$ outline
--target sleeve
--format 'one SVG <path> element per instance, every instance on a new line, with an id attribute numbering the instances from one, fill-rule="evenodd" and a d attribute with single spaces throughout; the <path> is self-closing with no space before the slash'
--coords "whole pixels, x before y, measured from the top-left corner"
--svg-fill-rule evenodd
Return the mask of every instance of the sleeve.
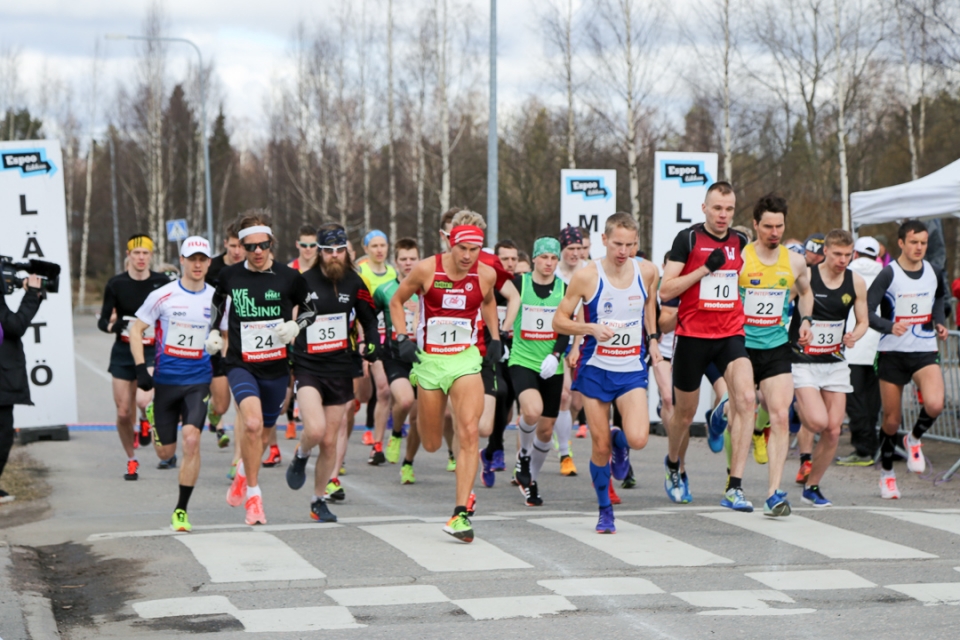
<path id="1" fill-rule="evenodd" d="M 523 274 L 515 274 L 513 277 L 513 283 L 518 292 L 522 292 L 523 278 Z"/>
<path id="2" fill-rule="evenodd" d="M 152 326 L 159 317 L 162 306 L 160 300 L 162 296 L 161 289 L 156 289 L 150 293 L 142 305 L 135 314 L 137 318 L 146 324 Z"/>
<path id="3" fill-rule="evenodd" d="M 558 338 L 556 339 L 553 351 L 559 353 L 564 353 L 569 345 L 570 336 L 562 334 L 558 334 Z"/>
<path id="4" fill-rule="evenodd" d="M 38 310 L 41 302 L 41 297 L 34 292 L 28 290 L 22 298 L 18 309 L 15 313 L 7 306 L 5 296 L 0 295 L 0 324 L 7 339 L 15 338 L 19 339 L 25 334 Z"/>
<path id="5" fill-rule="evenodd" d="M 938 284 L 936 289 L 932 314 L 932 319 L 934 324 L 946 325 L 945 300 L 946 295 L 945 284 L 945 276 L 944 272 L 938 270 L 937 275 Z"/>
<path id="6" fill-rule="evenodd" d="M 868 291 L 868 298 L 869 324 L 871 328 L 883 334 L 890 334 L 894 323 L 890 320 L 881 317 L 877 311 L 884 299 L 887 290 L 893 281 L 893 268 L 889 265 L 883 268 L 871 285 Z"/>
<path id="7" fill-rule="evenodd" d="M 690 241 L 691 229 L 685 229 L 677 235 L 673 243 L 670 253 L 670 261 L 685 263 L 689 257 L 692 242 Z"/>
<path id="8" fill-rule="evenodd" d="M 225 273 L 226 269 L 218 275 L 216 287 L 211 302 L 211 317 L 210 324 L 211 330 L 217 330 L 221 328 L 226 320 L 228 310 L 227 301 L 229 298 Z"/>
<path id="9" fill-rule="evenodd" d="M 112 282 L 108 282 L 104 291 L 103 302 L 99 318 L 97 323 L 98 329 L 109 334 L 108 326 L 116 303 L 115 296 L 113 289 Z"/>
<path id="10" fill-rule="evenodd" d="M 677 297 L 666 301 L 661 301 L 660 306 L 667 307 L 678 308 L 680 304 L 680 299 L 681 298 Z"/>
<path id="11" fill-rule="evenodd" d="M 373 304 L 373 300 L 368 289 L 362 282 L 358 284 L 355 303 L 355 308 L 358 320 L 364 332 L 364 335 L 369 343 L 374 337 L 379 340 L 379 335 L 377 315 Z"/>
<path id="12" fill-rule="evenodd" d="M 385 289 L 385 285 L 381 285 L 374 291 L 373 300 L 374 307 L 377 312 L 383 312 L 389 305 L 389 301 L 386 296 Z"/>

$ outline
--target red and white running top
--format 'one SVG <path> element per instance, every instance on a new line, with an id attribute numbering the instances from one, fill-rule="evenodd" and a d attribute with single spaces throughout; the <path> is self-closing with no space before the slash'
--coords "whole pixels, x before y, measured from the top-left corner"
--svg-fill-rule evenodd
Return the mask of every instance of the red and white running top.
<path id="1" fill-rule="evenodd" d="M 477 342 L 478 322 L 484 297 L 476 262 L 462 280 L 454 281 L 444 272 L 441 253 L 435 257 L 435 273 L 433 282 L 429 290 L 420 295 L 420 318 L 416 333 L 418 347 L 428 354 L 451 355 L 462 352 Z"/>

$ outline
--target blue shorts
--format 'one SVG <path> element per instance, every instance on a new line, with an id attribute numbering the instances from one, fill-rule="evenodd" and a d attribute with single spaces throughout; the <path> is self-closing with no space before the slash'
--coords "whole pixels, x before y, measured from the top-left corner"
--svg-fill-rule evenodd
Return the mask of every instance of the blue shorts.
<path id="1" fill-rule="evenodd" d="M 584 365 L 577 368 L 577 374 L 570 388 L 579 392 L 585 396 L 603 402 L 611 402 L 635 389 L 648 389 L 648 373 L 646 369 L 635 372 L 613 372 L 591 365 Z"/>
<path id="2" fill-rule="evenodd" d="M 231 391 L 238 405 L 245 399 L 249 397 L 257 397 L 261 400 L 263 423 L 265 428 L 271 428 L 275 426 L 285 399 L 289 381 L 288 375 L 272 379 L 259 379 L 246 369 L 235 367 L 226 372 Z"/>

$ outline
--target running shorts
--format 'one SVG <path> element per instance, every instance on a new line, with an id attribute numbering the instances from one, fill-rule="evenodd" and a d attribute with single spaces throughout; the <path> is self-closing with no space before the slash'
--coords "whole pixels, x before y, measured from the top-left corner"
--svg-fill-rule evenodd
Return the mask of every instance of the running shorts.
<path id="1" fill-rule="evenodd" d="M 747 352 L 752 363 L 755 385 L 759 385 L 761 381 L 780 375 L 791 373 L 792 350 L 788 342 L 781 345 L 767 349 L 757 349 L 747 348 Z"/>
<path id="2" fill-rule="evenodd" d="M 719 373 L 723 375 L 731 362 L 740 358 L 748 358 L 744 336 L 740 335 L 717 339 L 708 339 L 677 335 L 673 360 L 673 386 L 683 392 L 693 392 L 699 390 L 702 378 L 711 363 L 715 364 Z"/>
<path id="3" fill-rule="evenodd" d="M 481 372 L 482 360 L 479 351 L 474 345 L 455 355 L 448 355 L 428 354 L 422 351 L 418 352 L 420 362 L 413 365 L 410 376 L 411 382 L 426 390 L 441 390 L 444 394 L 448 394 L 450 388 L 457 379 L 464 376 L 477 374 Z"/>
<path id="4" fill-rule="evenodd" d="M 904 386 L 912 380 L 913 375 L 921 369 L 931 365 L 940 365 L 939 352 L 903 352 L 889 351 L 887 352 L 878 352 L 875 368 L 879 379 L 900 386 Z"/>
<path id="5" fill-rule="evenodd" d="M 412 366 L 412 364 L 396 359 L 390 357 L 386 357 L 381 361 L 389 384 L 392 384 L 395 380 L 402 379 L 409 379 Z"/>
<path id="6" fill-rule="evenodd" d="M 305 372 L 295 372 L 294 395 L 302 388 L 311 387 L 318 391 L 322 400 L 322 406 L 331 406 L 347 404 L 355 399 L 352 379 L 343 377 L 329 378 L 316 376 Z"/>
<path id="7" fill-rule="evenodd" d="M 228 370 L 227 375 L 229 384 L 237 405 L 249 397 L 258 397 L 261 402 L 263 422 L 265 428 L 271 428 L 275 426 L 285 400 L 287 390 L 289 383 L 289 375 L 271 379 L 261 379 L 242 367 L 235 367 Z"/>
<path id="8" fill-rule="evenodd" d="M 481 366 L 481 375 L 483 382 L 485 395 L 490 396 L 497 396 L 498 390 L 498 379 L 503 380 L 498 375 L 495 367 L 492 366 L 484 359 Z"/>
<path id="9" fill-rule="evenodd" d="M 648 383 L 648 373 L 646 369 L 634 372 L 613 372 L 591 365 L 584 365 L 579 367 L 577 376 L 571 387 L 572 390 L 578 391 L 586 397 L 598 400 L 602 402 L 612 402 L 616 399 L 635 389 L 647 389 Z"/>
<path id="10" fill-rule="evenodd" d="M 115 341 L 112 347 L 108 371 L 115 379 L 127 381 L 134 381 L 137 379 L 135 365 L 130 349 L 129 344 L 121 341 Z M 155 362 L 155 346 L 151 345 L 144 345 L 144 353 L 145 363 L 152 368 Z"/>
<path id="11" fill-rule="evenodd" d="M 202 432 L 207 416 L 207 406 L 210 396 L 209 384 L 170 385 L 155 383 L 154 388 L 154 422 L 153 435 L 155 446 L 176 444 L 178 425 L 192 425 Z"/>
<path id="12" fill-rule="evenodd" d="M 848 363 L 843 361 L 824 363 L 793 363 L 792 368 L 794 388 L 813 388 L 823 391 L 842 393 L 853 393 L 853 388 L 850 382 L 850 372 Z"/>
<path id="13" fill-rule="evenodd" d="M 521 365 L 514 365 L 509 367 L 509 376 L 517 397 L 525 391 L 530 389 L 537 390 L 541 395 L 543 409 L 541 415 L 545 418 L 554 418 L 558 417 L 563 387 L 564 375 L 555 375 L 545 380 L 540 377 L 539 373 Z"/>

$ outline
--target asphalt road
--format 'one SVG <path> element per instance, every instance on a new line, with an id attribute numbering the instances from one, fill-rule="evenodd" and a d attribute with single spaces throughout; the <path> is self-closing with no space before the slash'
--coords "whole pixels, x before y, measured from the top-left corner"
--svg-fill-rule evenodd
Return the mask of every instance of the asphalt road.
<path id="1" fill-rule="evenodd" d="M 492 489 L 480 487 L 473 545 L 458 543 L 440 530 L 453 505 L 453 475 L 444 471 L 445 454 L 419 454 L 416 485 L 400 486 L 398 466 L 369 467 L 357 433 L 353 436 L 343 483 L 348 500 L 332 507 L 340 522 L 321 526 L 308 518 L 309 492 L 287 489 L 283 466 L 261 472 L 268 526 L 245 527 L 242 512 L 224 503 L 230 454 L 204 434 L 202 475 L 189 506 L 194 533 L 172 534 L 168 521 L 177 497 L 176 472 L 156 470 L 152 451 L 140 449 L 141 477 L 136 483 L 122 480 L 124 457 L 113 432 L 73 431 L 70 441 L 29 444 L 28 451 L 47 466 L 52 492 L 42 515 L 17 524 L 18 512 L 0 507 L 0 567 L 0 638 L 49 637 L 50 606 L 63 638 L 215 637 L 320 638 L 576 637 L 593 638 L 838 638 L 842 637 L 955 638 L 960 620 L 960 494 L 958 481 L 937 486 L 898 467 L 903 500 L 891 503 L 878 498 L 878 470 L 831 468 L 821 487 L 836 505 L 827 509 L 804 508 L 792 479 L 798 461 L 789 460 L 785 487 L 796 505 L 792 517 L 775 520 L 720 509 L 724 458 L 711 454 L 703 440 L 693 440 L 688 463 L 695 503 L 677 508 L 668 501 L 661 486 L 665 438 L 652 437 L 646 450 L 631 454 L 640 486 L 620 492 L 616 536 L 593 534 L 597 508 L 586 470 L 589 440 L 573 441 L 581 476 L 561 478 L 557 458 L 551 455 L 540 478 L 544 507 L 527 509 L 503 472 Z M 81 423 L 110 422 L 112 410 L 108 381 L 96 373 L 105 370 L 109 339 L 85 328 L 78 322 L 78 371 Z M 750 461 L 744 482 L 748 497 L 760 505 L 767 469 Z M 926 451 L 938 471 L 960 455 L 958 447 L 930 445 Z M 288 461 L 294 442 L 281 439 L 281 448 Z"/>

